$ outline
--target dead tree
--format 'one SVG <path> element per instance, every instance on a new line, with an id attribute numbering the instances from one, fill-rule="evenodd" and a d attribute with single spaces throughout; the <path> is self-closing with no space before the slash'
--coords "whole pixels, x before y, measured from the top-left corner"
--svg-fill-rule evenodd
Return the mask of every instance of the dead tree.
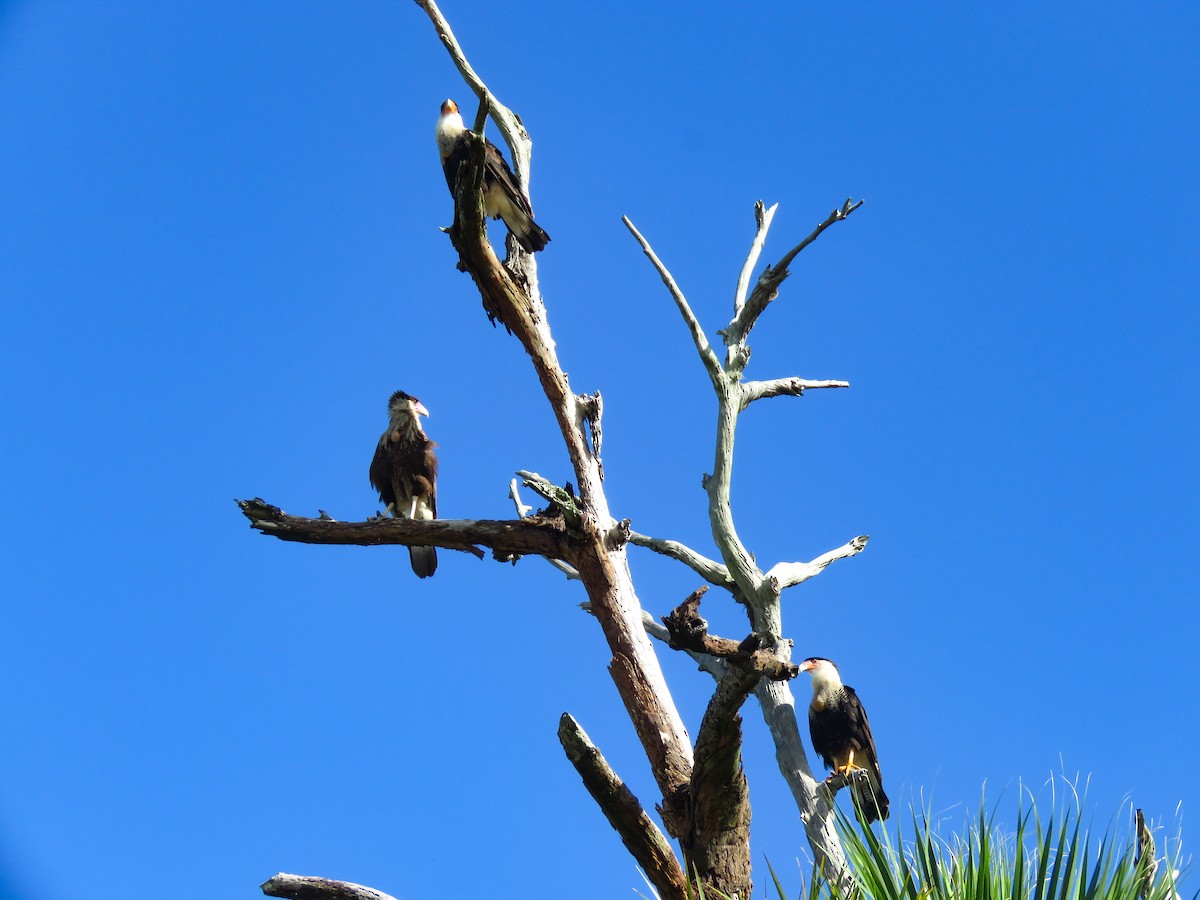
<path id="1" fill-rule="evenodd" d="M 680 843 L 682 862 L 656 824 L 568 713 L 560 721 L 559 738 L 588 789 L 663 899 L 688 897 L 690 882 L 740 897 L 750 897 L 749 801 L 741 759 L 741 704 L 754 692 L 776 746 L 778 764 L 795 798 L 819 871 L 846 884 L 848 876 L 832 817 L 833 795 L 842 782 L 814 779 L 802 745 L 789 680 L 798 672 L 790 660 L 791 642 L 782 637 L 781 592 L 816 575 L 830 563 L 860 553 L 868 539 L 863 535 L 808 562 L 779 563 L 764 573 L 737 535 L 729 499 L 737 418 L 754 401 L 781 396 L 799 396 L 809 389 L 848 387 L 848 382 L 787 377 L 761 381 L 743 379 L 750 352 L 747 338 L 789 274 L 790 261 L 829 226 L 849 216 L 861 203 L 844 202 L 802 241 L 750 284 L 776 208 L 755 204 L 757 230 L 737 282 L 733 318 L 719 333 L 725 347 L 722 360 L 666 267 L 628 218 L 624 222 L 660 275 L 683 318 L 719 402 L 713 470 L 703 481 L 719 562 L 674 541 L 639 534 L 611 514 L 603 486 L 601 395 L 576 393 L 560 365 L 538 284 L 536 259 L 508 236 L 506 258 L 501 262 L 487 238 L 482 199 L 485 122 L 490 116 L 507 142 L 521 188 L 528 191 L 531 142 L 519 118 L 497 100 L 472 68 L 433 0 L 418 0 L 480 105 L 474 123 L 476 154 L 459 169 L 455 222 L 448 232 L 463 270 L 471 275 L 489 317 L 500 321 L 527 353 L 559 426 L 578 487 L 557 486 L 531 472 L 517 473 L 548 505 L 531 516 L 512 484 L 518 519 L 421 521 L 376 518 L 361 522 L 291 516 L 259 499 L 238 502 L 254 529 L 283 540 L 317 543 L 429 545 L 484 555 L 480 545 L 504 562 L 530 555 L 544 557 L 582 584 L 611 651 L 609 670 L 647 756 L 662 799 L 657 806 L 667 833 Z M 698 609 L 704 586 L 658 624 L 642 609 L 626 562 L 630 543 L 673 558 L 747 608 L 750 633 L 737 641 L 710 635 Z M 693 747 L 665 682 L 650 636 L 692 655 L 717 681 Z M 347 883 L 279 875 L 263 886 L 272 896 L 383 896 L 378 891 Z"/>

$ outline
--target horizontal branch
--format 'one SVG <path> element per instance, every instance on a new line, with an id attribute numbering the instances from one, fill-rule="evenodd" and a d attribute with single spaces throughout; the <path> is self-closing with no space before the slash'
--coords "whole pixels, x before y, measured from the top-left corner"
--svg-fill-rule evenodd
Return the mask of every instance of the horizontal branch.
<path id="1" fill-rule="evenodd" d="M 498 559 L 507 560 L 519 555 L 537 555 L 564 558 L 569 556 L 570 544 L 562 520 L 531 517 L 519 520 L 416 520 L 379 517 L 362 522 L 350 522 L 290 515 L 260 499 L 236 501 L 253 528 L 281 540 L 313 544 L 431 546 L 468 552 L 480 558 L 484 555 L 476 545 L 490 547 Z"/>
<path id="2" fill-rule="evenodd" d="M 811 389 L 838 388 L 849 388 L 849 382 L 834 380 L 809 380 L 795 377 L 768 380 L 744 382 L 742 386 L 741 404 L 740 409 L 745 410 L 753 401 L 779 396 L 802 396 L 805 391 Z"/>
<path id="3" fill-rule="evenodd" d="M 564 713 L 559 721 L 558 736 L 568 758 L 575 767 L 585 786 L 636 861 L 662 897 L 684 897 L 688 895 L 686 877 L 666 838 L 647 814 L 636 797 L 615 772 L 575 719 L 568 713 Z"/>
<path id="4" fill-rule="evenodd" d="M 683 544 L 672 540 L 653 538 L 630 530 L 629 537 L 630 543 L 669 557 L 685 564 L 709 583 L 719 587 L 732 588 L 734 583 L 724 565 L 707 558 Z"/>
<path id="5" fill-rule="evenodd" d="M 302 876 L 284 873 L 278 873 L 260 886 L 266 896 L 286 898 L 290 900 L 395 900 L 390 895 L 378 890 L 358 884 L 311 876 Z"/>
<path id="6" fill-rule="evenodd" d="M 765 574 L 768 580 L 774 579 L 776 592 L 799 584 L 818 574 L 832 562 L 856 555 L 866 548 L 870 535 L 859 535 L 842 546 L 826 553 L 807 563 L 797 562 L 778 563 Z"/>

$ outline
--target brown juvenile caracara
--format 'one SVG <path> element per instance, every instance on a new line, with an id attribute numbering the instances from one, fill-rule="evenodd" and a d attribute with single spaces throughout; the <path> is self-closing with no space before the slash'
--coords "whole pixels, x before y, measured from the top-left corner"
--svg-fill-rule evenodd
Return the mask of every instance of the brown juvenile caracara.
<path id="1" fill-rule="evenodd" d="M 529 253 L 541 251 L 550 240 L 549 235 L 534 222 L 530 199 L 521 188 L 497 147 L 485 139 L 485 170 L 483 182 L 483 202 L 485 214 L 494 219 L 502 219 L 519 244 Z M 447 99 L 442 105 L 435 133 L 440 156 L 448 185 L 454 197 L 459 166 L 469 155 L 468 131 L 454 101 Z"/>
<path id="2" fill-rule="evenodd" d="M 390 398 L 388 406 L 389 424 L 379 439 L 369 470 L 370 482 L 393 517 L 429 520 L 436 518 L 436 480 L 438 463 L 434 451 L 435 443 L 428 438 L 422 428 L 419 416 L 430 414 L 419 400 L 402 391 L 397 391 Z M 421 578 L 432 576 L 437 568 L 436 548 L 429 546 L 413 546 L 409 548 L 412 570 Z"/>
<path id="3" fill-rule="evenodd" d="M 798 669 L 811 673 L 813 694 L 809 710 L 810 733 L 814 749 L 822 758 L 826 767 L 847 776 L 857 770 L 866 770 L 867 777 L 856 777 L 851 784 L 856 796 L 856 806 L 860 809 L 867 824 L 888 817 L 889 801 L 882 787 L 882 779 L 875 745 L 865 710 L 854 689 L 842 683 L 837 667 L 828 659 L 813 657 L 802 662 Z"/>

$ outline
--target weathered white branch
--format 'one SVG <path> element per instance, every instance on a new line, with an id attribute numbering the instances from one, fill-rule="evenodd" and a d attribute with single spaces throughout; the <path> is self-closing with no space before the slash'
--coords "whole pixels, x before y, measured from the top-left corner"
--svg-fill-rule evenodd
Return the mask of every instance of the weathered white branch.
<path id="1" fill-rule="evenodd" d="M 534 508 L 521 502 L 517 479 L 513 477 L 510 481 L 510 496 L 513 502 L 519 519 L 525 519 Z M 562 560 L 549 557 L 542 557 L 553 567 L 559 570 L 570 580 L 580 580 L 579 573 L 574 567 Z"/>
<path id="2" fill-rule="evenodd" d="M 392 896 L 376 889 L 353 883 L 311 876 L 302 876 L 284 873 L 278 873 L 260 886 L 266 896 L 287 898 L 291 900 L 396 900 Z"/>
<path id="3" fill-rule="evenodd" d="M 766 573 L 767 579 L 774 582 L 777 591 L 797 585 L 818 574 L 832 562 L 857 555 L 867 546 L 869 535 L 859 535 L 840 547 L 830 551 L 809 562 L 786 562 L 777 564 Z"/>
<path id="4" fill-rule="evenodd" d="M 711 584 L 719 587 L 732 588 L 734 584 L 725 566 L 698 553 L 680 542 L 664 539 L 653 538 L 630 530 L 628 542 L 682 562 Z"/>
<path id="5" fill-rule="evenodd" d="M 780 285 L 790 274 L 788 267 L 793 259 L 831 225 L 846 218 L 865 201 L 853 202 L 848 198 L 842 206 L 836 209 L 805 238 L 780 259 L 774 266 L 768 265 L 761 274 L 752 292 L 723 332 L 731 359 L 736 356 L 735 351 L 744 341 L 769 303 L 776 297 Z M 746 354 L 736 361 L 739 368 L 744 365 Z"/>
<path id="6" fill-rule="evenodd" d="M 669 271 L 659 259 L 648 242 L 635 227 L 627 216 L 622 216 L 623 222 L 641 246 L 643 251 L 655 267 L 675 302 L 691 334 L 694 343 L 707 372 L 715 385 L 723 381 L 724 377 L 720 363 L 707 338 L 699 322 Z"/>
<path id="7" fill-rule="evenodd" d="M 518 482 L 516 478 L 510 479 L 510 495 L 519 518 L 524 518 L 532 512 L 533 507 L 522 502 L 520 498 Z"/>
<path id="8" fill-rule="evenodd" d="M 829 388 L 849 388 L 849 382 L 834 380 L 811 380 L 794 377 L 768 380 L 743 382 L 742 386 L 741 409 L 745 410 L 753 401 L 779 396 L 802 396 L 805 390 Z"/>
<path id="9" fill-rule="evenodd" d="M 767 209 L 762 200 L 755 202 L 755 213 L 757 226 L 756 233 L 739 276 L 735 294 L 734 311 L 735 319 L 740 312 L 745 303 L 750 277 L 763 249 L 766 237 L 775 213 L 778 207 L 778 202 Z"/>
<path id="10" fill-rule="evenodd" d="M 737 421 L 741 406 L 741 384 L 730 381 L 717 391 L 718 406 L 713 471 L 703 482 L 709 499 L 709 516 L 714 542 L 721 551 L 725 566 L 743 598 L 750 602 L 752 613 L 756 607 L 754 598 L 758 597 L 764 578 L 749 551 L 741 541 L 736 531 L 730 502 L 733 458 Z M 754 630 L 778 636 L 781 628 L 777 615 L 765 618 L 755 616 L 752 622 Z M 764 610 L 769 604 L 769 597 L 764 596 L 757 607 Z"/>
<path id="11" fill-rule="evenodd" d="M 812 775 L 801 740 L 794 699 L 789 683 L 764 680 L 757 685 L 755 692 L 776 749 L 777 764 L 797 803 L 809 842 L 815 856 L 814 862 L 826 877 L 840 884 L 840 896 L 853 896 L 853 887 L 832 812 L 833 793 Z"/>

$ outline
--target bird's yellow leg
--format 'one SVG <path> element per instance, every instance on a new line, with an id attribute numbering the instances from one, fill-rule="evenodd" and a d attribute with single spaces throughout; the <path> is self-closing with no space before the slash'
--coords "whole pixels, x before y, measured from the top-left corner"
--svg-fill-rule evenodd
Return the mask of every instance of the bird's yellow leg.
<path id="1" fill-rule="evenodd" d="M 845 765 L 836 768 L 835 771 L 840 774 L 845 775 L 849 775 L 854 769 L 859 768 L 854 762 L 854 750 L 850 749 Z"/>

